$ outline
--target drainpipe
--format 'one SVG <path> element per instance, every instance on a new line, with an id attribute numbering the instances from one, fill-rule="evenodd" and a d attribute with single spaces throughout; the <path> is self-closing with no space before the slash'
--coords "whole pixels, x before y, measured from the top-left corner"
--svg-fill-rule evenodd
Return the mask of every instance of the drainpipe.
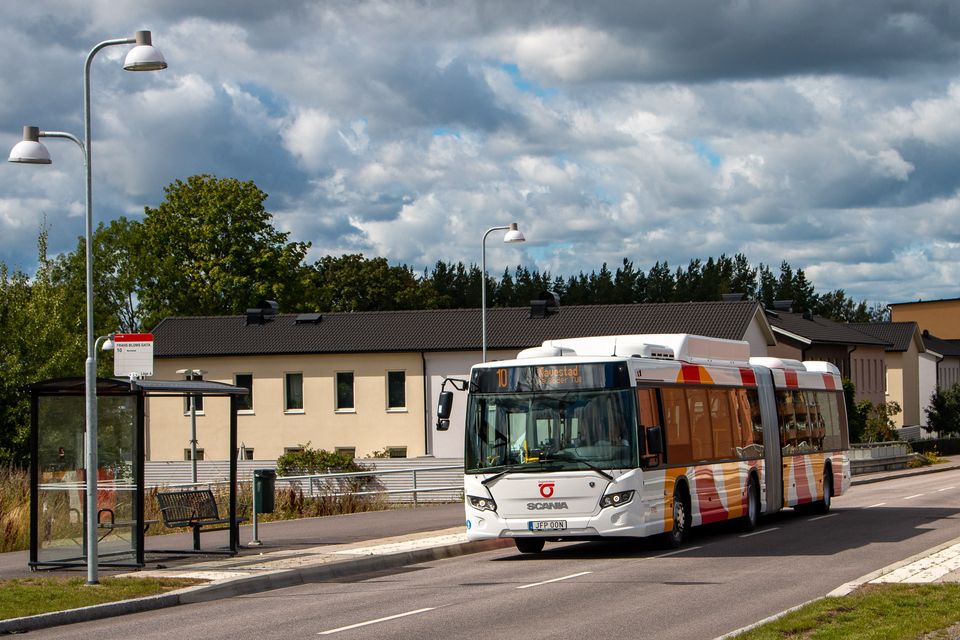
<path id="1" fill-rule="evenodd" d="M 427 368 L 425 356 L 425 352 L 421 351 L 421 361 L 422 365 L 424 412 L 425 427 L 424 431 L 425 445 L 425 456 L 433 456 L 432 445 L 432 439 L 431 424 L 429 410 L 430 405 L 429 396 L 429 381 L 427 373 Z"/>

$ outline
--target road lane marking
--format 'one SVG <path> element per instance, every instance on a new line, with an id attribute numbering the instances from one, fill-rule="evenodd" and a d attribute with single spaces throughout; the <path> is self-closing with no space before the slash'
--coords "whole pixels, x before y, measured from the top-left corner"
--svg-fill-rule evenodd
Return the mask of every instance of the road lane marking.
<path id="1" fill-rule="evenodd" d="M 586 571 L 562 577 L 544 581 L 536 583 L 529 584 L 516 587 L 518 589 L 524 589 L 542 585 L 556 582 L 570 579 L 578 577 L 592 573 L 591 571 Z"/>
<path id="2" fill-rule="evenodd" d="M 937 490 L 937 492 L 941 492 L 953 489 L 956 487 L 950 486 L 949 487 L 945 487 Z"/>
<path id="3" fill-rule="evenodd" d="M 771 527 L 764 529 L 760 530 L 750 533 L 740 535 L 739 537 L 743 538 L 750 537 L 767 533 L 774 531 L 779 530 L 779 527 Z"/>
<path id="4" fill-rule="evenodd" d="M 318 633 L 318 635 L 327 635 L 378 623 L 427 612 L 436 609 L 433 607 L 429 607 L 407 612 L 359 623 L 330 630 Z"/>
<path id="5" fill-rule="evenodd" d="M 888 503 L 883 502 L 875 504 L 863 508 L 865 509 L 869 509 L 878 507 L 886 505 Z"/>
<path id="6" fill-rule="evenodd" d="M 916 494 L 909 496 L 903 498 L 903 500 L 910 500 L 914 498 L 920 497 L 926 494 L 922 493 L 920 494 Z"/>
<path id="7" fill-rule="evenodd" d="M 829 513 L 831 514 L 827 514 L 811 518 L 808 520 L 811 522 L 828 518 L 838 515 L 837 513 Z"/>
<path id="8" fill-rule="evenodd" d="M 654 556 L 654 558 L 662 558 L 676 555 L 700 549 L 702 548 L 702 545 L 699 546 L 687 547 L 673 551 L 661 554 Z"/>

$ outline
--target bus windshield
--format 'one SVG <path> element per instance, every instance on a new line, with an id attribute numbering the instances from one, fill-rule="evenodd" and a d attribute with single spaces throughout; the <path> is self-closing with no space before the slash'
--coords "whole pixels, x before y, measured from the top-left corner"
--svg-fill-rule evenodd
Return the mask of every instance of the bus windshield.
<path id="1" fill-rule="evenodd" d="M 524 471 L 606 469 L 624 469 L 638 466 L 639 455 L 634 391 L 628 389 L 524 393 L 470 394 L 467 412 L 465 468 L 467 472 L 480 473 L 510 471 Z"/>

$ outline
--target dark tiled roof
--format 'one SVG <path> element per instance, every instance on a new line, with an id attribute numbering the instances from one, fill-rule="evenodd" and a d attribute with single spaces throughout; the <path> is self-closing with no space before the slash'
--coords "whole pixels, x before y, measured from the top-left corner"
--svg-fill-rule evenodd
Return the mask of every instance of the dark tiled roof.
<path id="1" fill-rule="evenodd" d="M 889 307 L 890 306 L 908 305 L 928 303 L 949 302 L 960 301 L 960 298 L 942 298 L 944 299 L 925 300 L 919 299 L 915 301 L 910 301 L 895 303 L 890 303 Z"/>
<path id="2" fill-rule="evenodd" d="M 915 335 L 918 331 L 918 325 L 914 322 L 872 322 L 868 323 L 850 323 L 849 326 L 888 343 L 887 351 L 896 352 L 904 352 L 908 350 Z"/>
<path id="3" fill-rule="evenodd" d="M 925 331 L 922 336 L 925 348 L 947 357 L 956 357 L 960 356 L 960 340 L 954 339 L 950 340 L 938 338 Z"/>
<path id="4" fill-rule="evenodd" d="M 887 346 L 886 341 L 853 329 L 850 325 L 835 322 L 820 316 L 779 311 L 767 311 L 767 319 L 772 326 L 780 328 L 788 332 L 808 339 L 815 343 L 863 345 L 874 345 Z"/>
<path id="5" fill-rule="evenodd" d="M 167 357 L 330 353 L 481 350 L 481 318 L 479 309 L 454 309 L 449 310 L 342 313 L 323 313 L 320 322 L 297 324 L 297 314 L 280 314 L 263 324 L 247 325 L 245 316 L 197 317 L 172 317 L 162 320 L 153 331 L 155 337 L 154 356 L 160 358 Z M 544 340 L 595 335 L 658 333 L 689 333 L 729 339 L 743 339 L 754 318 L 764 319 L 759 304 L 751 301 L 650 304 L 566 306 L 544 318 L 530 318 L 530 308 L 487 308 L 487 349 L 517 349 L 540 345 Z"/>

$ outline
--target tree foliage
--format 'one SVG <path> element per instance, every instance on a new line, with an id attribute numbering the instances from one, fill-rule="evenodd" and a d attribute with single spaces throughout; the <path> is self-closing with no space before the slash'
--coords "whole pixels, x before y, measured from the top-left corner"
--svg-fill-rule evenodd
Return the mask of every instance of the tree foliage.
<path id="1" fill-rule="evenodd" d="M 281 306 L 295 304 L 302 291 L 304 274 L 303 262 L 310 243 L 288 242 L 289 235 L 272 227 L 272 215 L 263 207 L 267 196 L 253 182 L 198 174 L 183 181 L 178 180 L 166 188 L 164 201 L 155 209 L 147 207 L 135 250 L 139 258 L 140 273 L 139 298 L 147 327 L 170 315 L 209 315 L 241 313 L 263 299 L 278 300 Z"/>
<path id="2" fill-rule="evenodd" d="M 925 410 L 927 419 L 926 429 L 936 433 L 941 437 L 953 435 L 960 435 L 960 384 L 956 384 L 946 389 L 938 388 L 931 397 L 930 404 Z"/>

